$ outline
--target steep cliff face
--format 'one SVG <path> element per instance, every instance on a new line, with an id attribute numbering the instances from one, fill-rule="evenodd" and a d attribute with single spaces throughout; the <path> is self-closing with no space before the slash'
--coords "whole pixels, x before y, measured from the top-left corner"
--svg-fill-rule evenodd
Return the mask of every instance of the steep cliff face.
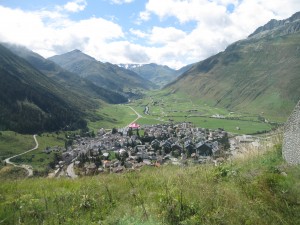
<path id="1" fill-rule="evenodd" d="M 299 101 L 291 115 L 288 120 L 285 126 L 284 138 L 283 147 L 283 156 L 286 161 L 290 164 L 300 164 L 300 101 Z"/>

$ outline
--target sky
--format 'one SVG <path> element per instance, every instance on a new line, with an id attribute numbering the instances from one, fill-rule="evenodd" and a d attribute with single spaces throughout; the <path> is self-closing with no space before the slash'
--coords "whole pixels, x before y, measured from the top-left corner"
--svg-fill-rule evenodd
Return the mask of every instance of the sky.
<path id="1" fill-rule="evenodd" d="M 300 0 L 0 0 L 0 42 L 9 42 L 25 46 L 46 58 L 55 55 L 61 54 L 78 49 L 100 61 L 117 64 L 124 63 L 135 63 L 139 64 L 152 63 L 167 65 L 172 68 L 178 69 L 188 64 L 200 61 L 223 50 L 230 44 L 238 40 L 245 38 L 258 28 L 272 19 L 285 19 L 300 10 Z"/>

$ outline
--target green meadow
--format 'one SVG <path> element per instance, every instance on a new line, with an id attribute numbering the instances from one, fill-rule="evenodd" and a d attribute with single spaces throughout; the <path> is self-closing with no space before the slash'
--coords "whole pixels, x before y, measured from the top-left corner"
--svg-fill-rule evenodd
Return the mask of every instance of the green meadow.
<path id="1" fill-rule="evenodd" d="M 49 163 L 53 162 L 56 156 L 54 151 L 50 153 L 46 153 L 42 150 L 44 150 L 48 147 L 56 147 L 54 146 L 65 148 L 65 133 L 60 132 L 62 133 L 47 133 L 37 136 L 37 140 L 39 143 L 39 148 L 33 151 L 23 155 L 17 157 L 12 159 L 11 161 L 16 163 L 19 164 L 26 164 L 31 165 L 37 176 L 39 174 L 43 176 L 47 175 L 48 167 Z M 56 154 L 61 155 L 61 151 Z"/>
<path id="2" fill-rule="evenodd" d="M 15 132 L 9 131 L 1 131 L 0 138 L 0 159 L 4 159 L 17 154 L 21 153 L 34 147 L 35 143 L 32 135 L 25 135 L 19 134 Z"/>
<path id="3" fill-rule="evenodd" d="M 274 127 L 269 123 L 267 123 L 262 119 L 264 115 L 259 115 L 236 112 L 231 112 L 222 108 L 217 108 L 210 105 L 199 100 L 193 100 L 183 94 L 170 94 L 165 91 L 153 91 L 146 93 L 144 98 L 135 100 L 128 104 L 136 110 L 142 117 L 137 122 L 141 124 L 146 124 L 169 123 L 170 121 L 181 122 L 192 122 L 195 126 L 212 129 L 222 128 L 229 132 L 239 134 L 249 134 L 264 133 L 269 131 Z M 226 117 L 221 119 L 211 117 L 218 115 Z M 144 113 L 146 105 L 149 110 L 149 114 Z"/>
<path id="4" fill-rule="evenodd" d="M 117 128 L 125 127 L 126 126 L 137 117 L 135 113 L 128 107 L 126 105 L 120 104 L 118 105 L 106 105 L 103 107 L 99 109 L 94 112 L 96 118 L 94 119 L 90 119 L 88 122 L 88 127 L 93 130 L 98 130 L 101 128 L 110 129 L 114 127 Z"/>

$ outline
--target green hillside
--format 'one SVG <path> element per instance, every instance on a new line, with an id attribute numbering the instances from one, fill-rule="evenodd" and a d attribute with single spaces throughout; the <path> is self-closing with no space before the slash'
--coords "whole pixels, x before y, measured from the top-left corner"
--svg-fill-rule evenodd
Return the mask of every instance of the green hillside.
<path id="1" fill-rule="evenodd" d="M 51 131 L 67 127 L 70 129 L 85 127 L 86 123 L 83 119 L 85 109 L 96 107 L 95 103 L 69 91 L 59 84 L 46 76 L 34 68 L 25 60 L 15 55 L 6 48 L 0 45 L 0 130 L 8 129 L 24 133 L 34 133 L 40 131 Z"/>
<path id="2" fill-rule="evenodd" d="M 122 95 L 115 92 L 96 85 L 92 82 L 84 78 L 79 77 L 77 74 L 69 72 L 53 62 L 44 58 L 36 53 L 33 52 L 24 47 L 10 44 L 6 44 L 4 45 L 17 55 L 23 58 L 27 61 L 33 66 L 49 77 L 53 79 L 71 91 L 76 92 L 76 94 L 86 98 L 97 98 L 109 103 L 122 103 L 127 102 L 127 98 Z"/>
<path id="3" fill-rule="evenodd" d="M 181 167 L 177 166 L 143 167 L 141 171 L 119 174 L 103 174 L 93 177 L 84 177 L 74 180 L 64 178 L 56 179 L 37 178 L 13 180 L 6 175 L 11 173 L 10 177 L 18 172 L 5 166 L 0 172 L 0 176 L 5 179 L 0 186 L 0 221 L 4 224 L 84 224 L 129 225 L 186 224 L 190 225 L 203 224 L 294 224 L 300 224 L 299 188 L 300 182 L 299 178 L 300 170 L 299 166 L 288 166 L 282 160 L 280 146 L 276 146 L 275 148 L 266 152 L 257 152 L 218 166 L 208 165 L 202 165 Z"/>
<path id="4" fill-rule="evenodd" d="M 75 73 L 99 86 L 109 89 L 121 92 L 125 89 L 133 88 L 150 89 L 156 86 L 149 81 L 141 77 L 133 72 L 109 63 L 102 63 L 87 55 L 78 50 L 75 50 L 64 54 L 51 57 L 49 59 L 69 71 Z"/>
<path id="5" fill-rule="evenodd" d="M 225 51 L 211 57 L 194 65 L 192 69 L 185 73 L 167 87 L 172 92 L 183 92 L 194 98 L 202 99 L 214 106 L 227 108 L 228 110 L 255 113 L 262 113 L 276 117 L 286 118 L 300 98 L 300 31 L 300 22 L 298 18 L 300 15 L 299 13 L 285 21 L 276 23 L 272 22 L 273 26 L 265 26 L 269 29 L 259 29 L 247 39 L 234 43 L 228 47 Z"/>

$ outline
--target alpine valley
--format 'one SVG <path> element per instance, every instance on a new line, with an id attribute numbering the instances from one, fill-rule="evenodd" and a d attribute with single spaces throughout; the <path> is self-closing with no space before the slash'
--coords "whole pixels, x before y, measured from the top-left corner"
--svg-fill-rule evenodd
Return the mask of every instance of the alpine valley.
<path id="1" fill-rule="evenodd" d="M 130 224 L 147 225 L 158 224 L 165 225 L 182 224 L 300 224 L 300 165 L 289 165 L 283 156 L 282 146 L 285 123 L 291 113 L 296 121 L 300 121 L 295 110 L 299 109 L 300 89 L 300 11 L 285 20 L 272 20 L 257 29 L 245 39 L 232 43 L 223 51 L 208 58 L 177 69 L 153 63 L 133 64 L 101 62 L 79 49 L 46 58 L 25 47 L 9 43 L 0 43 L 0 224 Z M 63 11 L 82 13 L 87 5 L 87 1 L 73 1 L 62 7 L 56 7 L 57 13 L 50 17 L 59 17 Z M 289 121 L 290 140 L 300 134 L 293 134 L 300 122 Z M 117 9 L 123 4 L 135 1 L 108 1 Z M 112 25 L 112 22 L 93 17 L 92 22 Z M 64 23 L 52 26 L 72 25 L 68 18 L 63 18 Z M 149 35 L 138 30 L 130 29 L 137 36 Z M 169 29 L 179 35 L 185 35 L 176 29 Z M 206 1 L 213 5 L 224 1 Z M 114 38 L 120 34 L 109 34 L 107 38 Z M 234 11 L 234 5 L 230 4 L 227 10 Z M 181 4 L 195 1 L 175 1 Z M 160 23 L 168 22 L 162 16 Z M 144 18 L 151 12 L 144 11 Z M 81 20 L 83 25 L 91 21 Z"/>

